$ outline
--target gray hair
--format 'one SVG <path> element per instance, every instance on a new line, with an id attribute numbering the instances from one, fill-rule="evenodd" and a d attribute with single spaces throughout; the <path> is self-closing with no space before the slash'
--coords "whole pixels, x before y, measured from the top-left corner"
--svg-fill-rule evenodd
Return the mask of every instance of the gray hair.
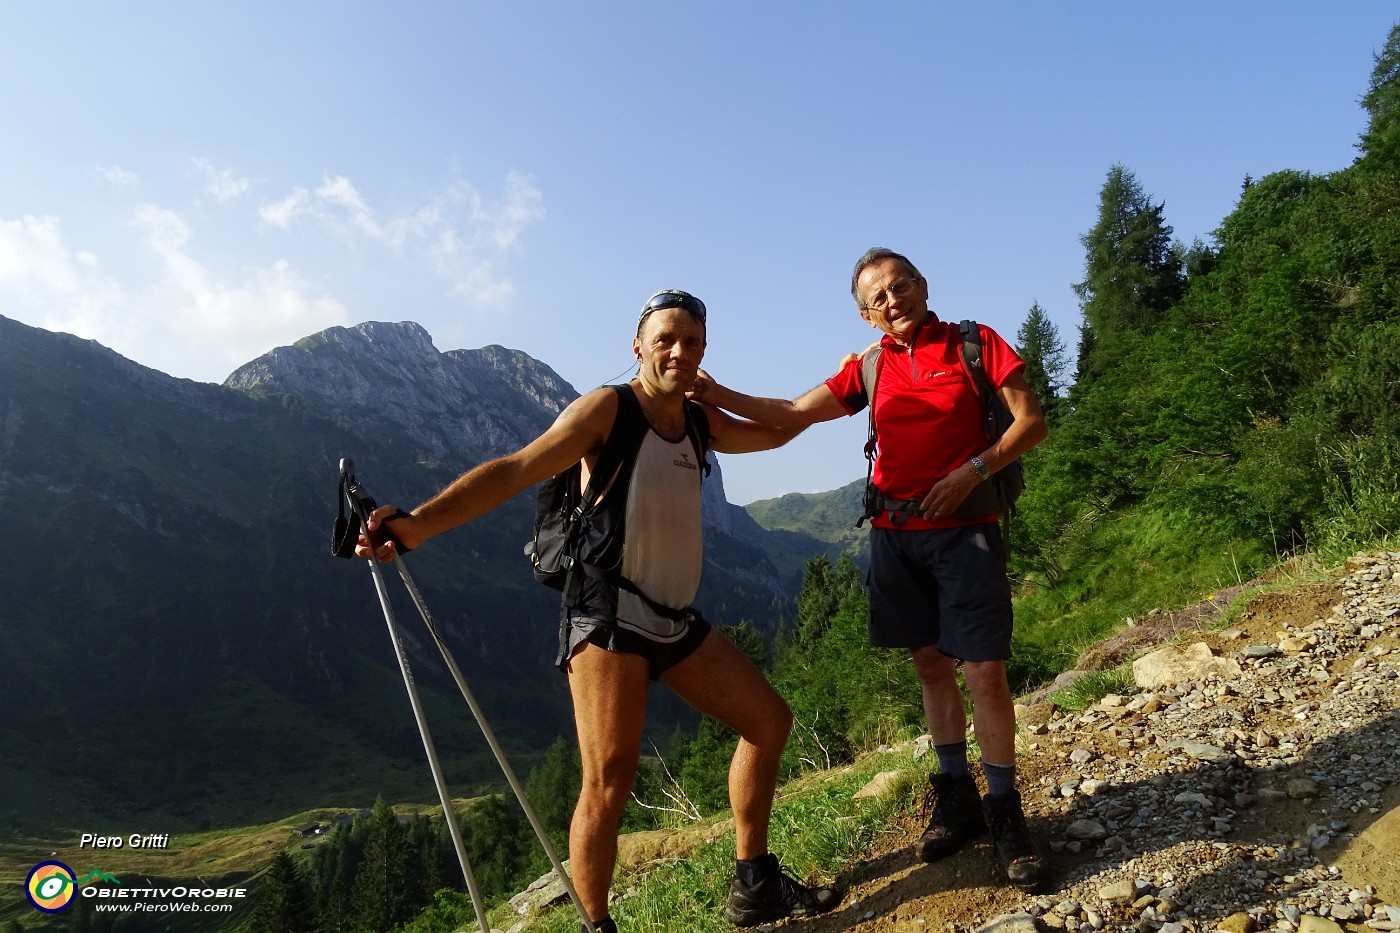
<path id="1" fill-rule="evenodd" d="M 862 311 L 866 310 L 866 305 L 861 296 L 858 289 L 858 279 L 862 272 L 873 263 L 889 259 L 893 259 L 902 264 L 912 277 L 916 280 L 922 278 L 921 273 L 907 257 L 890 249 L 882 247 L 874 247 L 867 250 L 856 262 L 851 281 L 851 293 L 858 307 Z"/>

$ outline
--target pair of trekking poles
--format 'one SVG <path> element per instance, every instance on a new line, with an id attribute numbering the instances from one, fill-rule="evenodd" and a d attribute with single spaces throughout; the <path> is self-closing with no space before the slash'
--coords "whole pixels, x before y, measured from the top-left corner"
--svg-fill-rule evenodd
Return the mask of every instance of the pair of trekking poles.
<path id="1" fill-rule="evenodd" d="M 482 933 L 492 933 L 480 891 L 466 851 L 462 835 L 413 677 L 390 600 L 384 570 L 372 555 L 368 560 L 393 647 L 453 843 Z M 509 784 L 561 882 L 589 933 L 597 933 L 563 865 L 448 648 L 402 558 L 396 549 L 392 562 Z M 339 517 L 336 523 L 332 550 L 337 557 L 352 558 L 356 541 L 363 528 L 367 538 L 366 521 L 376 505 L 355 478 L 353 461 L 344 458 L 340 462 Z M 344 510 L 347 503 L 356 522 L 347 521 Z M 373 541 L 375 547 L 384 541 Z"/>

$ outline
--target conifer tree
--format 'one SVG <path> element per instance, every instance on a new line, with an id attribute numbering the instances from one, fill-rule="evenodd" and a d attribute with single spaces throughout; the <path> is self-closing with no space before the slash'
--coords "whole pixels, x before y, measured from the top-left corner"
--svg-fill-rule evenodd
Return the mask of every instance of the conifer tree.
<path id="1" fill-rule="evenodd" d="M 381 796 L 376 801 L 368 821 L 368 832 L 364 853 L 355 876 L 354 903 L 360 928 L 375 933 L 386 933 L 395 926 L 411 918 L 419 904 L 415 903 L 418 885 L 411 861 L 406 831 Z"/>
<path id="2" fill-rule="evenodd" d="M 1078 363 L 1081 376 L 1098 376 L 1135 342 L 1133 338 L 1150 332 L 1160 322 L 1168 308 L 1181 296 L 1184 286 L 1181 251 L 1171 247 L 1171 228 L 1163 219 L 1164 204 L 1152 204 L 1133 174 L 1119 163 L 1112 166 L 1101 192 L 1098 223 L 1080 239 L 1086 250 L 1085 279 L 1074 286 L 1081 302 L 1085 328 L 1091 339 L 1081 341 L 1081 348 L 1092 348 L 1088 357 L 1081 356 Z"/>
<path id="3" fill-rule="evenodd" d="M 1400 167 L 1400 22 L 1392 28 L 1381 52 L 1376 55 L 1368 91 L 1362 98 L 1362 104 L 1370 115 L 1369 126 L 1359 145 L 1363 152 L 1367 163 L 1378 163 L 1393 170 Z"/>
<path id="4" fill-rule="evenodd" d="M 546 752 L 544 759 L 530 771 L 526 784 L 526 795 L 557 850 L 567 850 L 567 835 L 574 807 L 581 789 L 581 768 L 578 750 L 561 737 L 557 737 Z M 526 823 L 525 830 L 534 838 Z"/>
<path id="5" fill-rule="evenodd" d="M 1044 407 L 1048 417 L 1053 417 L 1054 403 L 1063 387 L 1063 376 L 1067 360 L 1067 351 L 1056 327 L 1038 303 L 1034 302 L 1017 334 L 1016 349 L 1026 364 L 1024 373 L 1026 380 Z"/>
<path id="6" fill-rule="evenodd" d="M 281 851 L 273 859 L 267 871 L 263 896 L 253 916 L 250 928 L 255 933 L 310 933 L 315 927 L 310 893 L 300 869 L 287 852 Z"/>

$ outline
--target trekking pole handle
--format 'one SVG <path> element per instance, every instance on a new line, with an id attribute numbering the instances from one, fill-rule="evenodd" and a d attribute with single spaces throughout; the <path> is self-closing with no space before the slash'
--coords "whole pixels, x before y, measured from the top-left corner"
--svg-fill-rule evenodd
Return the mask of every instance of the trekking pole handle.
<path id="1" fill-rule="evenodd" d="M 372 533 L 367 526 L 369 515 L 378 507 L 376 501 L 366 493 L 354 476 L 354 461 L 348 458 L 341 458 L 340 469 L 344 492 L 360 522 L 365 535 L 370 541 L 372 549 L 376 550 L 386 542 L 393 542 L 397 554 L 406 554 L 412 550 L 393 534 L 386 524 L 382 524 Z M 389 518 L 410 517 L 401 509 L 397 509 Z"/>

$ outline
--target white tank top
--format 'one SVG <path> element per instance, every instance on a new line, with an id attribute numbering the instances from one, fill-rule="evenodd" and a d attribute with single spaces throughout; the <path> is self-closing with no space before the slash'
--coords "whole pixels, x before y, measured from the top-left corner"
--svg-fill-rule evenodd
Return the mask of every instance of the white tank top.
<path id="1" fill-rule="evenodd" d="M 628 491 L 621 573 L 656 603 L 679 610 L 689 606 L 697 593 L 702 568 L 701 472 L 692 440 L 687 436 L 673 443 L 650 430 L 641 444 Z M 633 594 L 619 590 L 618 623 L 662 640 L 682 634 L 683 625 L 657 615 Z"/>

